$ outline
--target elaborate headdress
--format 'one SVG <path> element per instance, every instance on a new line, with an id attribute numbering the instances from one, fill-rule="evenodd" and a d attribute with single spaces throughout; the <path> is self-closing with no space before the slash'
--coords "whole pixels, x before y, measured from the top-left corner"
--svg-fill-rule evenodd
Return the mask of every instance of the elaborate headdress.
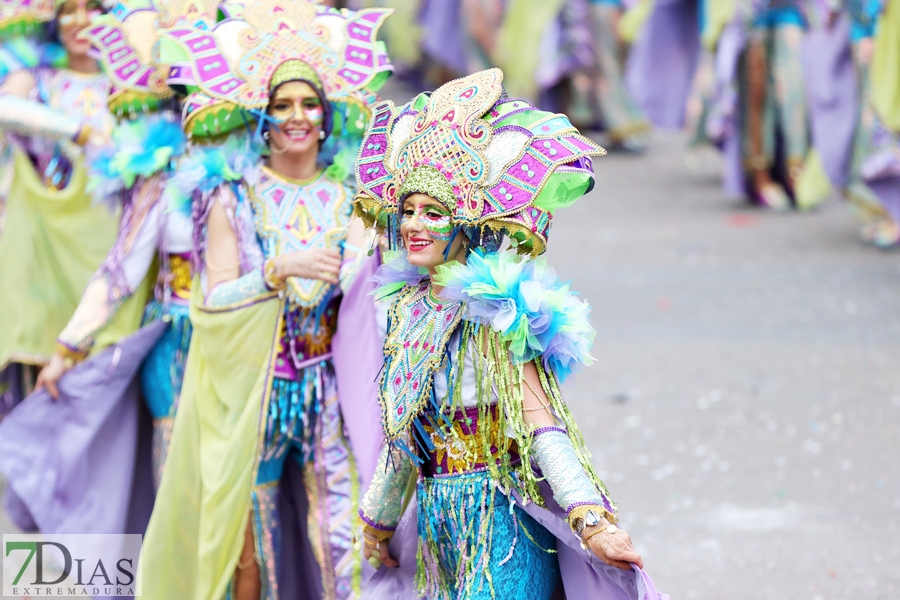
<path id="1" fill-rule="evenodd" d="M 56 4 L 54 0 L 5 0 L 0 6 L 0 37 L 5 39 L 19 35 L 26 35 L 31 33 L 42 24 L 52 20 L 56 13 Z"/>
<path id="2" fill-rule="evenodd" d="M 397 109 L 390 100 L 375 106 L 373 119 L 358 153 L 356 172 L 359 191 L 355 208 L 369 225 L 376 224 L 379 228 L 396 229 L 401 201 L 410 193 L 421 192 L 438 199 L 452 212 L 452 225 L 467 231 L 475 246 L 491 246 L 503 234 L 508 235 L 521 252 L 536 256 L 544 251 L 554 209 L 571 204 L 594 186 L 591 157 L 606 154 L 601 146 L 581 135 L 564 115 L 540 111 L 526 101 L 505 98 L 502 86 L 503 72 L 492 68 L 447 83 L 431 94 L 421 95 Z"/>
<path id="3" fill-rule="evenodd" d="M 129 2 L 120 2 L 108 13 L 94 20 L 81 34 L 93 44 L 97 57 L 112 82 L 108 102 L 110 111 L 119 116 L 151 111 L 157 108 L 160 101 L 172 97 L 173 93 L 166 83 L 168 68 L 153 61 L 152 50 L 157 39 L 157 20 L 160 15 L 159 9 L 152 0 L 133 0 Z"/>
<path id="4" fill-rule="evenodd" d="M 374 92 L 393 70 L 376 38 L 378 29 L 391 10 L 338 11 L 317 5 L 319 0 L 258 0 L 243 3 L 243 10 L 219 23 L 210 31 L 188 26 L 176 26 L 162 31 L 161 55 L 180 67 L 171 69 L 170 85 L 184 85 L 191 94 L 186 100 L 184 110 L 184 130 L 193 136 L 213 136 L 223 134 L 261 116 L 268 105 L 270 92 L 277 83 L 293 79 L 305 79 L 315 84 L 332 104 L 342 105 L 334 122 L 334 129 L 363 131 L 369 115 L 368 105 L 375 102 Z"/>

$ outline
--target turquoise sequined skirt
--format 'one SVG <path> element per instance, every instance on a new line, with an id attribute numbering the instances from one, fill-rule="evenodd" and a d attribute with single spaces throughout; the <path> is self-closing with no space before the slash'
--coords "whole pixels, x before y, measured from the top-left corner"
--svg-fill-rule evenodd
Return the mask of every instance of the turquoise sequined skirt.
<path id="1" fill-rule="evenodd" d="M 420 479 L 417 491 L 419 547 L 419 570 L 417 581 L 419 592 L 428 600 L 512 600 L 524 598 L 531 600 L 549 600 L 560 577 L 554 536 L 496 488 L 487 472 L 476 472 L 443 477 Z"/>

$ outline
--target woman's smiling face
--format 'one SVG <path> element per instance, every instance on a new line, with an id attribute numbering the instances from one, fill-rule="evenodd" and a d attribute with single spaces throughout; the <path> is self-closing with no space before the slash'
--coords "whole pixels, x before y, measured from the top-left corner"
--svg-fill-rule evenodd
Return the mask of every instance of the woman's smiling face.
<path id="1" fill-rule="evenodd" d="M 269 130 L 269 139 L 273 152 L 295 154 L 301 155 L 313 151 L 317 152 L 324 119 L 324 107 L 318 94 L 308 83 L 301 81 L 290 81 L 278 86 L 270 102 L 267 113 L 276 122 Z"/>
<path id="2" fill-rule="evenodd" d="M 435 267 L 446 262 L 445 255 L 446 249 L 452 238 L 453 226 L 451 222 L 451 213 L 442 203 L 428 195 L 420 193 L 412 193 L 403 201 L 400 230 L 403 242 L 408 252 L 408 260 L 412 265 L 426 268 L 433 272 Z"/>

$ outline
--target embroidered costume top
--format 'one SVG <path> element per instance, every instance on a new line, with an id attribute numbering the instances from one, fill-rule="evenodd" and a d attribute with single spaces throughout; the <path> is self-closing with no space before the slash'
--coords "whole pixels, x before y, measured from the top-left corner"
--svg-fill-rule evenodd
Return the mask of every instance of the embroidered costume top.
<path id="1" fill-rule="evenodd" d="M 590 511 L 616 522 L 616 508 L 593 469 L 584 442 L 560 394 L 558 383 L 580 364 L 590 364 L 589 350 L 594 334 L 588 319 L 589 306 L 570 291 L 538 255 L 546 247 L 553 211 L 574 202 L 594 185 L 590 157 L 604 154 L 602 148 L 580 135 L 565 116 L 541 112 L 526 102 L 504 97 L 501 71 L 494 69 L 459 79 L 396 109 L 389 101 L 379 106 L 359 154 L 357 176 L 361 190 L 355 209 L 370 222 L 391 233 L 398 231 L 399 206 L 408 194 L 424 192 L 452 211 L 445 240 L 464 234 L 474 248 L 463 265 L 454 261 L 441 266 L 432 281 L 407 263 L 404 255 L 385 265 L 378 274 L 384 293 L 396 292 L 389 313 L 379 398 L 386 440 L 379 470 L 359 509 L 369 537 L 389 538 L 401 515 L 402 498 L 414 471 L 420 474 L 418 493 L 420 550 L 419 591 L 429 597 L 448 597 L 470 590 L 493 565 L 491 547 L 502 542 L 491 538 L 494 508 L 493 489 L 522 502 L 546 503 L 537 484 L 544 479 L 551 485 L 554 501 L 567 511 L 572 523 Z M 524 364 L 533 362 L 556 426 L 537 429 L 527 423 L 524 404 Z M 499 250 L 505 235 L 518 250 Z"/>

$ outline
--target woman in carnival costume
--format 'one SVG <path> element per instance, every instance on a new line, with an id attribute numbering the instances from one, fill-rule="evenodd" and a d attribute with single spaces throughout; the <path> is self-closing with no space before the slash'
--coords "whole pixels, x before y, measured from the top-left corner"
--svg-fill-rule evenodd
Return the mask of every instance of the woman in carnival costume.
<path id="1" fill-rule="evenodd" d="M 158 479 L 164 459 L 190 339 L 188 304 L 191 279 L 190 258 L 193 243 L 191 213 L 172 209 L 172 199 L 164 189 L 186 144 L 172 91 L 166 84 L 167 67 L 154 64 L 151 57 L 159 14 L 152 3 L 142 2 L 132 5 L 118 4 L 110 13 L 94 20 L 81 34 L 91 42 L 111 81 L 108 109 L 120 119 L 112 134 L 112 145 L 91 158 L 92 193 L 122 207 L 121 225 L 112 249 L 88 285 L 68 325 L 60 333 L 56 352 L 38 377 L 38 388 L 47 387 L 46 392 L 30 396 L 0 427 L 0 469 L 44 533 L 102 533 L 143 532 L 149 519 L 153 496 L 152 473 Z M 153 418 L 153 468 L 149 463 L 151 440 L 142 437 L 140 396 L 144 396 Z M 79 478 L 75 488 L 68 473 L 92 473 Z M 212 3 L 210 19 L 215 20 L 216 8 Z M 84 360 L 72 374 L 67 371 Z"/>
<path id="2" fill-rule="evenodd" d="M 857 208 L 863 222 L 860 232 L 862 239 L 880 248 L 895 248 L 900 246 L 900 139 L 896 133 L 891 131 L 873 105 L 870 82 L 879 22 L 890 0 L 848 0 L 848 7 L 852 20 L 851 39 L 853 56 L 858 85 L 858 108 L 849 180 L 844 192 L 845 196 Z M 896 63 L 887 63 L 888 69 L 896 67 Z M 894 8 L 895 14 L 900 14 L 900 8 Z"/>
<path id="3" fill-rule="evenodd" d="M 626 7 L 624 0 L 591 0 L 585 8 L 590 26 L 590 42 L 584 45 L 590 50 L 590 66 L 572 76 L 572 90 L 575 98 L 569 113 L 574 121 L 594 124 L 601 123 L 607 132 L 612 147 L 632 152 L 641 152 L 647 147 L 650 124 L 625 85 L 623 51 L 624 37 L 620 27 Z"/>
<path id="4" fill-rule="evenodd" d="M 87 172 L 83 158 L 83 146 L 104 144 L 111 130 L 112 120 L 105 106 L 110 84 L 96 60 L 89 55 L 91 43 L 77 36 L 103 9 L 97 0 L 71 0 L 56 3 L 46 0 L 15 0 L 3 3 L 3 16 L 24 34 L 41 26 L 50 40 L 41 44 L 61 44 L 64 57 L 50 61 L 40 59 L 55 54 L 46 46 L 10 42 L 4 46 L 4 57 L 15 56 L 13 68 L 0 86 L 0 129 L 4 130 L 13 149 L 13 175 L 5 210 L 5 224 L 0 240 L 0 377 L 6 381 L 1 400 L 0 417 L 11 409 L 32 389 L 37 368 L 46 364 L 54 352 L 55 338 L 68 322 L 87 283 L 112 244 L 116 233 L 116 213 L 93 201 L 86 190 Z"/>
<path id="5" fill-rule="evenodd" d="M 350 219 L 353 192 L 344 181 L 368 117 L 375 91 L 391 72 L 375 36 L 388 11 L 339 12 L 302 1 L 269 1 L 244 3 L 241 17 L 224 19 L 211 31 L 179 26 L 162 31 L 161 57 L 174 65 L 169 83 L 187 87 L 183 126 L 196 144 L 181 164 L 174 185 L 183 190 L 193 189 L 197 266 L 190 311 L 194 333 L 168 457 L 142 553 L 143 590 L 145 598 L 267 599 L 306 597 L 345 598 L 361 586 L 361 562 L 351 543 L 359 486 L 341 415 L 353 411 L 343 398 L 339 407 L 330 352 L 340 294 L 341 262 L 350 258 L 343 242 Z M 268 157 L 262 162 L 254 144 L 264 140 Z M 373 435 L 369 452 L 377 452 L 379 439 Z M 208 146 L 199 139 L 215 135 Z"/>
<path id="6" fill-rule="evenodd" d="M 589 306 L 569 291 L 542 259 L 553 212 L 574 202 L 593 186 L 591 157 L 604 154 L 603 148 L 581 136 L 564 115 L 541 112 L 525 101 L 506 98 L 500 69 L 491 69 L 451 82 L 398 108 L 388 101 L 378 106 L 357 160 L 357 212 L 369 223 L 385 229 L 405 252 L 378 272 L 384 293 L 396 293 L 390 311 L 379 397 L 386 439 L 375 478 L 362 503 L 364 555 L 373 566 L 401 567 L 378 572 L 365 591 L 364 598 L 550 598 L 561 584 L 569 598 L 659 598 L 626 532 L 616 528 L 617 509 L 593 469 L 584 441 L 560 393 L 559 385 L 578 365 L 591 363 L 589 352 L 594 333 L 588 321 Z M 414 490 L 415 501 L 402 520 L 407 493 Z"/>

